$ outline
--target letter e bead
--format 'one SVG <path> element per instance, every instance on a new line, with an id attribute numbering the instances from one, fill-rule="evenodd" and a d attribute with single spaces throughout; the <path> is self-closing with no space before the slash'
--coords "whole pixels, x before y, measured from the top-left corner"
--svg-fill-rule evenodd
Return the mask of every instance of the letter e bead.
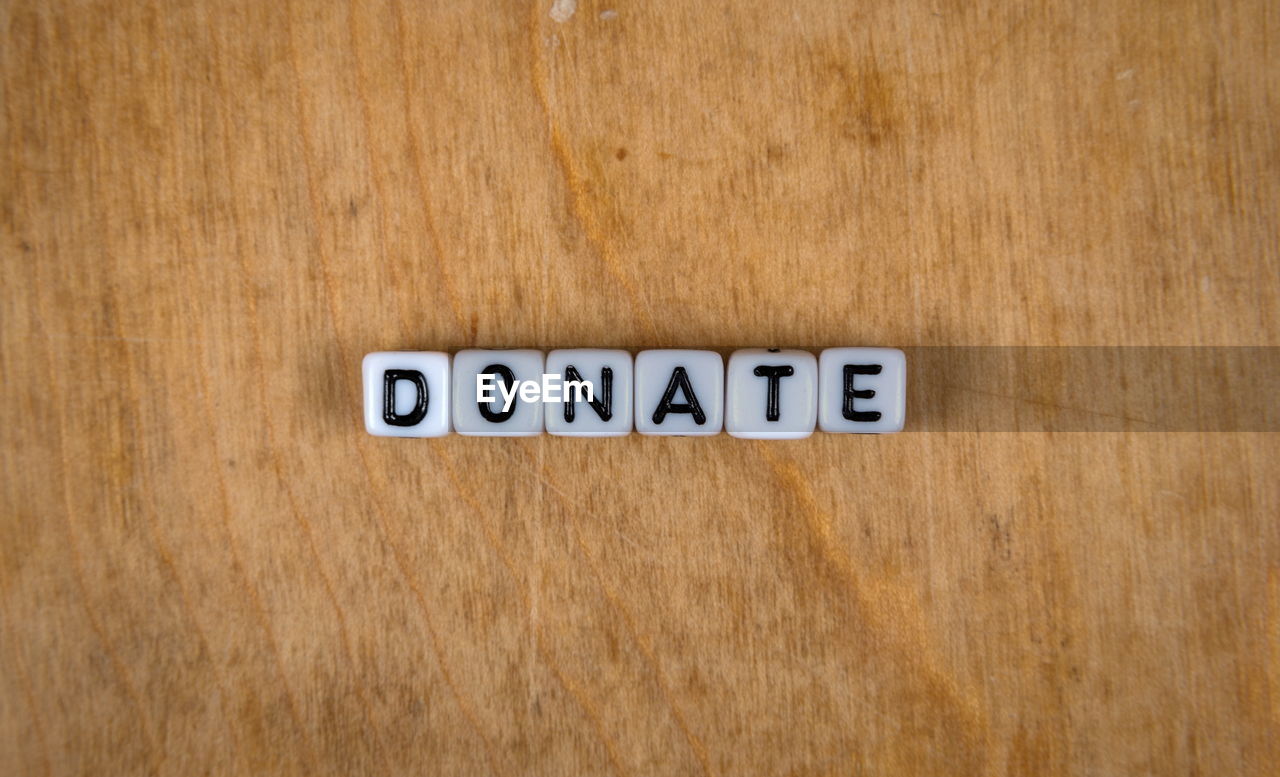
<path id="1" fill-rule="evenodd" d="M 822 431 L 830 433 L 887 433 L 901 431 L 905 423 L 906 387 L 906 355 L 899 349 L 865 347 L 861 348 L 830 348 L 822 351 L 819 358 L 819 401 L 818 424 Z"/>

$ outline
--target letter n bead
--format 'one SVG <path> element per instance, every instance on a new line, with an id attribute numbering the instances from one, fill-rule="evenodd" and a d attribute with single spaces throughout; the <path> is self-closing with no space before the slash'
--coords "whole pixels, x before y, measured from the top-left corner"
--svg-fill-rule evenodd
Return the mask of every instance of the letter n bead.
<path id="1" fill-rule="evenodd" d="M 859 348 L 831 348 L 822 351 L 819 358 L 819 401 L 818 424 L 822 431 L 830 433 L 887 433 L 901 431 L 905 423 L 906 387 L 906 355 L 899 349 L 863 347 Z"/>
<path id="2" fill-rule="evenodd" d="M 450 433 L 451 398 L 450 393 L 450 357 L 446 352 L 376 352 L 366 355 L 362 364 L 365 426 L 368 432 L 376 436 L 401 437 L 440 437 Z"/>
<path id="3" fill-rule="evenodd" d="M 626 350 L 588 349 L 557 349 L 548 354 L 545 368 L 548 373 L 560 376 L 562 402 L 545 404 L 545 427 L 549 434 L 563 436 L 594 437 L 624 436 L 631 433 L 633 426 L 633 356 Z M 571 391 L 571 383 L 590 381 L 594 393 L 590 401 L 580 398 L 576 389 Z"/>

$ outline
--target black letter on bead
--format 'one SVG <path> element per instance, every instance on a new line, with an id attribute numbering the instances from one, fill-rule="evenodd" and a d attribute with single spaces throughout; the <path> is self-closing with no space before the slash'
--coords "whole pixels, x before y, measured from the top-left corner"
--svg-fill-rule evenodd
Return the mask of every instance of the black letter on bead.
<path id="1" fill-rule="evenodd" d="M 494 403 L 501 405 L 502 401 L 500 392 L 497 391 L 497 378 L 501 378 L 504 384 L 509 387 L 515 384 L 515 376 L 511 369 L 504 365 L 498 364 L 491 364 L 483 369 L 479 374 L 495 375 L 494 386 L 496 396 L 493 403 L 477 402 L 479 412 L 485 420 L 495 423 L 505 422 L 513 416 L 517 408 L 518 398 L 513 398 L 510 408 L 494 412 L 491 408 Z"/>
<path id="2" fill-rule="evenodd" d="M 777 422 L 780 417 L 779 398 L 780 378 L 794 375 L 794 369 L 790 366 L 784 365 L 782 366 L 758 366 L 754 368 L 754 375 L 762 377 L 766 377 L 768 381 L 766 408 L 766 420 L 770 422 Z"/>
<path id="3" fill-rule="evenodd" d="M 859 422 L 874 422 L 879 420 L 882 414 L 877 411 L 855 411 L 854 406 L 854 399 L 869 399 L 874 397 L 876 392 L 872 390 L 854 390 L 854 375 L 879 375 L 883 366 L 878 364 L 852 365 L 845 364 L 843 370 L 843 396 L 842 415 L 847 420 Z"/>
<path id="4" fill-rule="evenodd" d="M 416 370 L 384 370 L 384 388 L 383 419 L 387 425 L 405 427 L 417 425 L 425 418 L 428 406 L 428 387 L 423 373 Z M 414 383 L 417 390 L 415 406 L 407 415 L 396 415 L 395 386 L 399 380 L 408 380 Z"/>
<path id="5" fill-rule="evenodd" d="M 601 369 L 601 391 L 598 397 L 594 395 L 589 404 L 604 422 L 610 421 L 612 416 L 612 381 L 613 371 L 609 366 Z M 570 398 L 568 389 L 565 389 L 564 421 L 571 424 L 575 419 L 575 402 Z M 570 365 L 565 368 L 564 382 L 584 380 L 574 366 Z"/>
<path id="6" fill-rule="evenodd" d="M 694 393 L 684 366 L 677 366 L 674 370 L 669 383 L 652 417 L 655 424 L 661 424 L 668 413 L 690 413 L 695 423 L 699 425 L 705 424 L 706 417 Z M 677 388 L 682 389 L 688 402 L 676 404 L 672 402 Z"/>

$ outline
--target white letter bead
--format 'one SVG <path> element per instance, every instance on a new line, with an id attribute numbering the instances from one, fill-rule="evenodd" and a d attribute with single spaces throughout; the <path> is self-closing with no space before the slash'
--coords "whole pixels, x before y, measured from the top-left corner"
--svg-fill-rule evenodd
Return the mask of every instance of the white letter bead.
<path id="1" fill-rule="evenodd" d="M 515 388 L 505 381 L 532 381 L 540 385 L 544 360 L 541 351 L 528 349 L 512 350 L 471 349 L 457 352 L 453 360 L 454 394 L 453 420 L 455 429 L 459 434 L 471 436 L 537 436 L 543 430 L 543 409 L 541 403 L 526 401 L 518 396 L 514 397 L 509 408 L 504 411 L 504 400 Z M 493 373 L 494 401 L 481 406 L 477 401 L 477 374 Z"/>
<path id="2" fill-rule="evenodd" d="M 633 373 L 633 360 L 629 351 L 596 349 L 562 349 L 550 351 L 546 361 L 546 373 L 559 376 L 557 391 L 562 401 L 545 404 L 545 423 L 547 431 L 552 435 L 590 437 L 610 437 L 627 435 L 632 431 Z M 578 390 L 565 385 L 570 380 L 589 382 L 593 388 L 593 402 L 578 401 Z"/>
<path id="3" fill-rule="evenodd" d="M 745 349 L 732 352 L 727 365 L 725 427 L 730 436 L 752 439 L 798 439 L 810 436 L 814 432 L 818 405 L 818 362 L 810 352 L 800 350 Z"/>
<path id="4" fill-rule="evenodd" d="M 647 350 L 639 352 L 635 359 L 635 427 L 640 434 L 703 436 L 717 435 L 722 429 L 724 410 L 724 361 L 716 351 L 688 350 Z"/>
<path id="5" fill-rule="evenodd" d="M 905 420 L 906 391 L 906 355 L 896 348 L 861 348 L 832 348 L 821 351 L 819 362 L 819 401 L 818 424 L 822 431 L 830 433 L 888 433 L 902 430 Z"/>
<path id="6" fill-rule="evenodd" d="M 446 352 L 377 352 L 366 354 L 362 363 L 365 426 L 370 435 L 390 437 L 437 437 L 449 434 L 451 403 L 450 358 Z"/>

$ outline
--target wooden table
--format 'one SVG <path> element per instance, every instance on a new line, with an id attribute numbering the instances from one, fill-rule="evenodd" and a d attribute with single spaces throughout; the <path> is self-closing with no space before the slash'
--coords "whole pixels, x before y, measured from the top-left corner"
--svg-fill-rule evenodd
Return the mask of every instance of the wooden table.
<path id="1" fill-rule="evenodd" d="M 716 438 L 386 440 L 365 435 L 360 420 L 359 360 L 366 351 L 484 346 L 733 347 L 772 345 L 1280 346 L 1280 14 L 1265 0 L 1206 2 L 910 3 L 418 2 L 10 2 L 0 5 L 4 105 L 0 197 L 0 770 L 7 774 L 1000 774 L 1275 774 L 1280 747 L 1280 435 L 1264 431 L 932 431 L 919 411 L 908 434 L 766 443 Z"/>

